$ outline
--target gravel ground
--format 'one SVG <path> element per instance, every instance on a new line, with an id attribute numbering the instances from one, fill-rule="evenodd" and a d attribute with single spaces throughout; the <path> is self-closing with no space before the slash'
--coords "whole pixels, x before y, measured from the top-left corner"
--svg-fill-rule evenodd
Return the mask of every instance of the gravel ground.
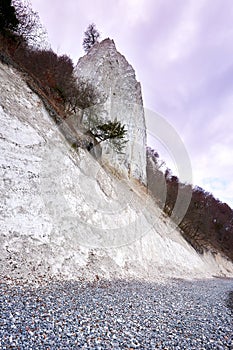
<path id="1" fill-rule="evenodd" d="M 175 280 L 158 284 L 156 283 L 116 281 L 112 282 L 100 281 L 94 283 L 74 282 L 54 282 L 35 287 L 28 285 L 1 283 L 1 312 L 0 349 L 119 349 L 233 349 L 232 297 L 233 293 L 233 280 L 219 279 L 202 281 L 190 281 Z"/>

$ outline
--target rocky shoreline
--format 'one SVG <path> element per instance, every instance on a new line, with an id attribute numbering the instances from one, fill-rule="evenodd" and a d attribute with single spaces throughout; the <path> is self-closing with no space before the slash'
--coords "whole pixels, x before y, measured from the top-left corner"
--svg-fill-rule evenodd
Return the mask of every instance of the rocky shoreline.
<path id="1" fill-rule="evenodd" d="M 183 280 L 165 280 L 159 283 L 118 280 L 114 281 L 98 280 L 93 282 L 81 281 L 54 281 L 35 285 L 8 283 L 1 283 L 1 296 L 2 314 L 0 336 L 2 349 L 153 349 L 233 349 L 232 321 L 233 311 L 230 307 L 233 288 L 233 279 L 217 279 L 187 281 Z"/>

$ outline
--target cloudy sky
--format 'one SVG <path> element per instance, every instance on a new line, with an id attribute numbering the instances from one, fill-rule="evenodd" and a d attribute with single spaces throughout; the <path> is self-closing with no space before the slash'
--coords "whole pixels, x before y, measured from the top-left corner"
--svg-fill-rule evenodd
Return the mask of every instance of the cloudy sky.
<path id="1" fill-rule="evenodd" d="M 82 48 L 83 33 L 89 24 L 94 22 L 101 33 L 102 39 L 109 37 L 114 39 L 117 48 L 133 66 L 136 71 L 137 80 L 141 81 L 145 108 L 160 113 L 172 127 L 174 127 L 187 150 L 192 163 L 193 183 L 211 192 L 219 199 L 233 206 L 233 70 L 233 5 L 232 0 L 70 0 L 63 1 L 59 0 L 32 0 L 33 8 L 39 13 L 41 20 L 48 32 L 50 42 L 54 51 L 60 54 L 66 53 L 73 59 L 74 63 L 84 54 Z M 161 148 L 160 154 L 166 158 L 167 156 Z"/>

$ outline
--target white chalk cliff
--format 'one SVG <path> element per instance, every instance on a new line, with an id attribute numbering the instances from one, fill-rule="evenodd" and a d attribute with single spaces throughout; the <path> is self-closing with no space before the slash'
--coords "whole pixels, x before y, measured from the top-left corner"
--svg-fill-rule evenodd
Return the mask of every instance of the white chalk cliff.
<path id="1" fill-rule="evenodd" d="M 104 99 L 100 105 L 95 107 L 97 115 L 105 120 L 112 120 L 116 119 L 126 125 L 128 142 L 123 157 L 118 156 L 107 147 L 103 147 L 102 160 L 112 164 L 126 177 L 138 178 L 141 182 L 146 183 L 146 152 L 145 148 L 146 138 L 146 130 L 143 105 L 141 89 L 140 83 L 136 80 L 134 68 L 127 62 L 124 56 L 117 51 L 113 40 L 106 39 L 99 43 L 96 43 L 86 55 L 80 58 L 75 70 L 77 78 L 91 83 L 97 90 Z"/>
<path id="2" fill-rule="evenodd" d="M 0 216 L 0 241 L 1 277 L 7 276 L 29 280 L 41 276 L 61 278 L 95 278 L 96 275 L 111 278 L 124 277 L 155 279 L 162 277 L 210 277 L 214 275 L 233 275 L 232 264 L 218 256 L 207 255 L 201 256 L 196 253 L 181 236 L 179 232 L 156 206 L 144 187 L 137 179 L 116 176 L 97 162 L 88 151 L 79 148 L 76 152 L 68 143 L 45 109 L 41 100 L 27 85 L 16 70 L 0 63 L 0 187 L 1 193 Z"/>

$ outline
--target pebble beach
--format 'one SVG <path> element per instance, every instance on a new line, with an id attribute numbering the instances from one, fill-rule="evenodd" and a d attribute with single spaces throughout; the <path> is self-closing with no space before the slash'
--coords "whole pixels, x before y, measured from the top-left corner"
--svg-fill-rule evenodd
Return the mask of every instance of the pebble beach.
<path id="1" fill-rule="evenodd" d="M 196 281 L 172 280 L 159 283 L 120 280 L 112 281 L 101 280 L 94 282 L 74 281 L 50 282 L 37 285 L 5 281 L 1 283 L 0 301 L 1 307 L 0 349 L 39 349 L 43 350 L 68 349 L 193 349 L 233 349 L 233 316 L 232 303 L 233 279 L 216 279 Z"/>

